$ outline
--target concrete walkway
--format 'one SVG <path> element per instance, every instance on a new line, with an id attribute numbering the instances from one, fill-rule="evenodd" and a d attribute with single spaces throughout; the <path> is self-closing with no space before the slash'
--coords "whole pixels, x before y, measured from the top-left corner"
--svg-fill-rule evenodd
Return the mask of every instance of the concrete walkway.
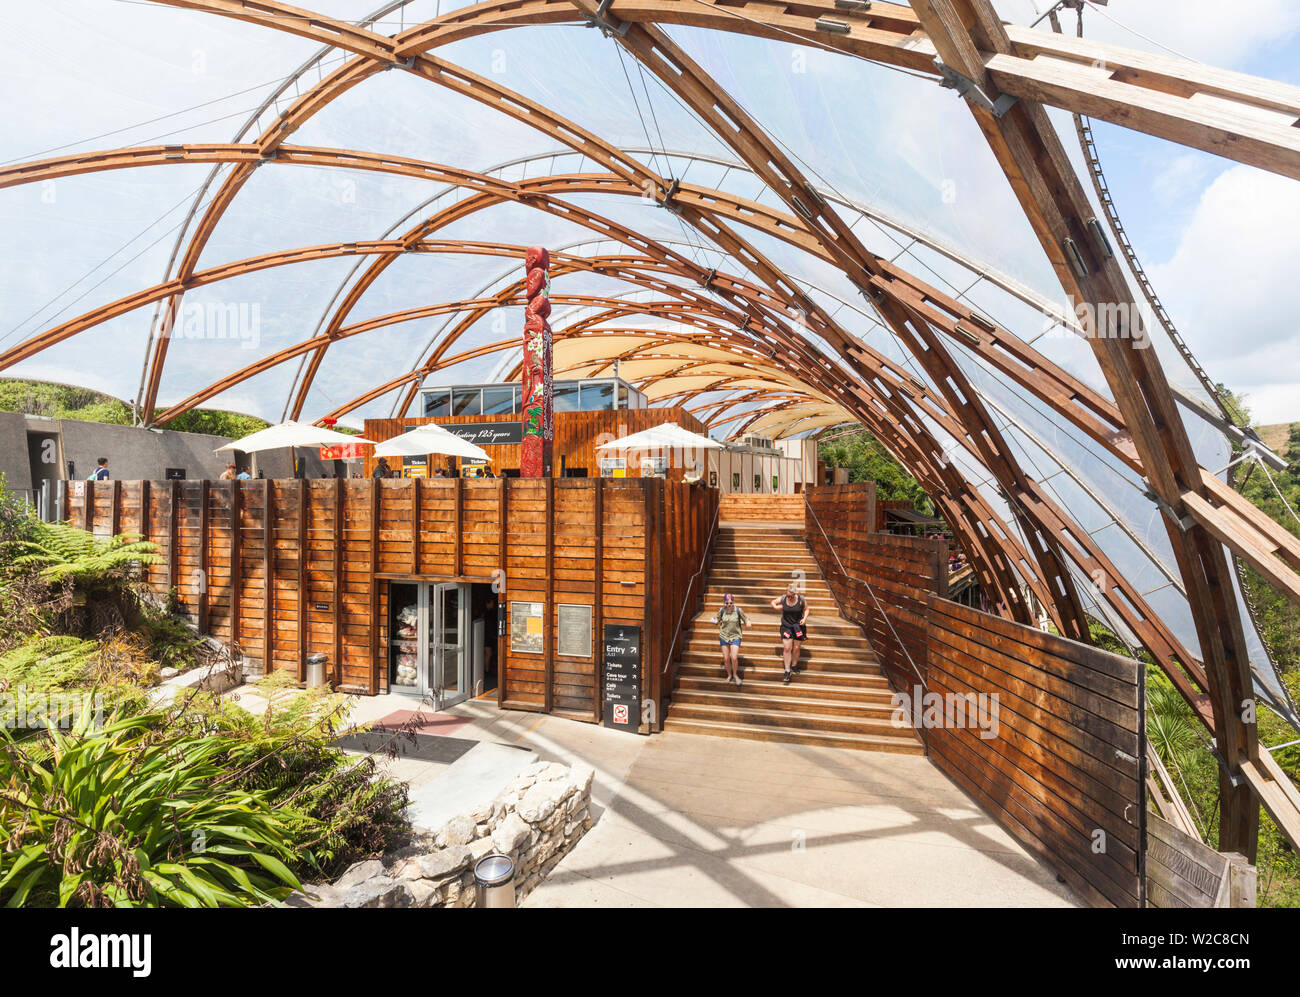
<path id="1" fill-rule="evenodd" d="M 1078 906 L 1078 900 L 925 758 L 671 733 L 647 738 L 545 715 L 499 710 L 493 702 L 479 701 L 445 711 L 469 720 L 454 736 L 495 741 L 533 749 L 543 760 L 584 761 L 596 770 L 593 798 L 594 827 L 524 904 L 529 907 L 742 906 Z M 352 720 L 373 720 L 411 705 L 404 697 L 386 696 L 360 699 Z"/>

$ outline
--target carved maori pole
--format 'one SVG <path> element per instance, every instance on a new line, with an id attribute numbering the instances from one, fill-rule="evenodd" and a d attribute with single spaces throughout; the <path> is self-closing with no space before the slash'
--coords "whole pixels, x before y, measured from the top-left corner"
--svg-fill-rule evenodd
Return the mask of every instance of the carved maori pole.
<path id="1" fill-rule="evenodd" d="M 549 477 L 551 473 L 553 440 L 552 347 L 552 332 L 547 320 L 550 314 L 549 287 L 549 253 L 545 248 L 534 246 L 527 250 L 525 256 L 525 321 L 523 338 L 521 477 Z"/>

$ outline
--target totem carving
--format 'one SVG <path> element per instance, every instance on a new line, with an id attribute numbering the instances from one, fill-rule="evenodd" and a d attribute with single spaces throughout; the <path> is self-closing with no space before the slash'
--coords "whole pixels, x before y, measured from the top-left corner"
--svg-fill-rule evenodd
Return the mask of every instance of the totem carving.
<path id="1" fill-rule="evenodd" d="M 527 250 L 525 256 L 525 319 L 523 340 L 521 477 L 549 477 L 551 473 L 553 441 L 552 332 L 548 322 L 551 307 L 549 299 L 549 251 L 543 247 L 534 246 Z"/>

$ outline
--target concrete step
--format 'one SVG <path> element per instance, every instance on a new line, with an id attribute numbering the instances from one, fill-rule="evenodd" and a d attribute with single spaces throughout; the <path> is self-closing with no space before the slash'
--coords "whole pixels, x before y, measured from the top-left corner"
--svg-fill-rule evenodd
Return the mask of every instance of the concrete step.
<path id="1" fill-rule="evenodd" d="M 903 737 L 816 731 L 717 721 L 676 718 L 670 714 L 665 721 L 664 730 L 680 733 L 810 745 L 826 747 L 919 755 L 924 753 L 924 748 L 914 734 Z"/>
<path id="2" fill-rule="evenodd" d="M 887 696 L 882 699 L 822 699 L 809 695 L 797 695 L 792 693 L 798 686 L 797 675 L 788 686 L 781 683 L 764 683 L 765 688 L 759 688 L 757 683 L 745 683 L 739 688 L 733 685 L 727 690 L 707 691 L 679 688 L 672 698 L 672 709 L 687 708 L 694 706 L 724 707 L 739 711 L 759 711 L 765 713 L 793 713 L 811 717 L 831 717 L 851 719 L 889 720 L 895 711 Z M 810 687 L 813 692 L 818 687 Z"/>
<path id="3" fill-rule="evenodd" d="M 690 673 L 679 671 L 674 701 L 679 696 L 743 692 L 766 697 L 783 697 L 794 700 L 847 701 L 862 704 L 890 705 L 894 696 L 885 684 L 870 686 L 843 684 L 837 685 L 821 680 L 826 677 L 821 673 L 802 673 L 787 686 L 779 678 L 781 671 L 779 667 L 762 672 L 741 670 L 742 684 L 740 688 L 728 682 L 720 664 L 713 674 L 697 674 L 708 670 L 702 667 Z M 815 674 L 818 681 L 800 681 Z"/>
<path id="4" fill-rule="evenodd" d="M 870 662 L 853 671 L 826 669 L 801 669 L 797 680 L 801 687 L 825 687 L 856 690 L 863 693 L 890 692 L 888 682 L 875 664 Z M 677 667 L 678 682 L 719 679 L 723 674 L 719 655 L 708 661 L 681 661 Z M 745 662 L 742 655 L 741 674 L 747 686 L 752 682 L 775 682 L 779 685 L 783 669 L 780 659 L 758 664 Z"/>
<path id="5" fill-rule="evenodd" d="M 855 653 L 852 649 L 824 648 L 818 653 L 804 647 L 798 662 L 799 667 L 810 671 L 859 672 L 878 670 L 880 666 L 869 650 Z M 779 645 L 770 646 L 751 643 L 742 646 L 739 662 L 742 668 L 782 669 L 781 649 Z M 682 664 L 703 664 L 720 666 L 721 657 L 719 644 L 715 638 L 711 646 L 706 642 L 687 645 L 681 653 L 680 660 Z"/>

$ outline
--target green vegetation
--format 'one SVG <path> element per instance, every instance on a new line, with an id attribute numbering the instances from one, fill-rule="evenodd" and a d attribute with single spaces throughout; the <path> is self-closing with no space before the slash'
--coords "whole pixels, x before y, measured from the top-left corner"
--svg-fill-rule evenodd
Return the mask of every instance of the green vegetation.
<path id="1" fill-rule="evenodd" d="M 244 906 L 276 901 L 296 887 L 300 878 L 330 878 L 352 862 L 388 851 L 406 831 L 407 786 L 378 776 L 373 756 L 350 756 L 335 746 L 350 700 L 322 692 L 288 693 L 285 680 L 266 679 L 271 705 L 259 716 L 216 694 L 193 690 L 172 702 L 154 700 L 148 693 L 163 666 L 186 668 L 206 661 L 207 648 L 180 619 L 146 596 L 137 579 L 141 563 L 154 556 L 152 545 L 131 537 L 95 538 L 74 528 L 39 523 L 4 491 L 0 480 L 0 905 L 17 906 Z"/>
<path id="2" fill-rule="evenodd" d="M 19 379 L 0 379 L 0 411 L 16 412 L 58 419 L 69 419 L 118 425 L 133 425 L 131 405 L 111 396 L 88 389 L 48 382 Z M 166 424 L 166 428 L 178 431 L 238 438 L 267 427 L 269 423 L 255 417 L 220 410 L 196 409 L 180 415 Z M 154 415 L 160 414 L 162 410 L 156 409 Z"/>
<path id="3" fill-rule="evenodd" d="M 870 432 L 863 430 L 841 435 L 842 427 L 831 432 L 837 438 L 819 445 L 819 457 L 828 467 L 848 469 L 850 482 L 876 481 L 878 500 L 906 500 L 912 502 L 914 508 L 924 512 L 932 512 L 932 505 L 920 485 L 888 452 Z"/>

